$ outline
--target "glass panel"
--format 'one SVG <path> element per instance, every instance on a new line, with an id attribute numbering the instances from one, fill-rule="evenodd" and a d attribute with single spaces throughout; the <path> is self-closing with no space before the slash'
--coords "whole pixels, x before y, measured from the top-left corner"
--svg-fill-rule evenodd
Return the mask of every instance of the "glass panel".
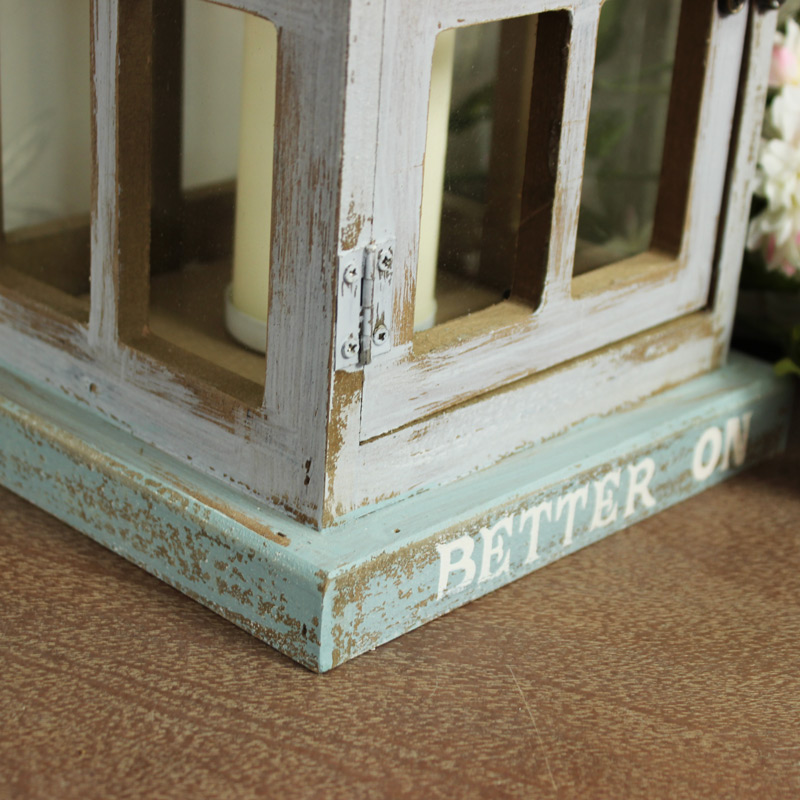
<path id="1" fill-rule="evenodd" d="M 492 305 L 507 297 L 511 289 L 512 269 L 515 256 L 532 76 L 532 61 L 535 42 L 535 16 L 444 31 L 437 39 L 434 53 L 424 174 L 415 319 L 415 329 L 420 330 Z"/>
<path id="2" fill-rule="evenodd" d="M 273 23 L 243 12 L 201 0 L 187 0 L 155 19 L 154 64 L 153 209 L 151 244 L 151 296 L 149 327 L 153 333 L 212 365 L 207 371 L 198 360 L 176 355 L 181 369 L 200 371 L 203 378 L 234 394 L 237 381 L 263 386 L 270 257 L 273 150 L 277 58 L 277 32 Z M 177 25 L 185 30 L 183 54 L 177 58 L 168 42 Z M 232 372 L 237 376 L 231 383 L 226 376 Z M 170 90 L 171 82 L 183 91 Z"/>
<path id="3" fill-rule="evenodd" d="M 89 272 L 89 213 L 91 198 L 90 0 L 50 0 L 33 4 L 26 0 L 0 0 L 0 93 L 2 129 L 2 205 L 3 227 L 2 262 L 4 269 L 3 282 L 52 302 L 56 296 L 43 290 L 44 283 L 67 294 L 82 297 L 88 310 Z M 79 306 L 71 303 L 70 310 L 77 311 Z"/>
<path id="4" fill-rule="evenodd" d="M 680 0 L 607 0 L 601 12 L 592 95 L 574 275 L 578 275 L 597 268 L 647 251 L 650 247 L 659 189 L 680 14 Z"/>

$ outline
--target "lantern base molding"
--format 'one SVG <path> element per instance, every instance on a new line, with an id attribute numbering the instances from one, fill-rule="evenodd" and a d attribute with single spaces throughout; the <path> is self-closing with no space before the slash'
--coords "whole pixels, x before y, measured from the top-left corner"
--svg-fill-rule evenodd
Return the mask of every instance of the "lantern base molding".
<path id="1" fill-rule="evenodd" d="M 7 372 L 0 372 L 0 483 L 158 577 L 309 668 L 322 672 L 524 575 L 688 497 L 783 448 L 789 426 L 792 382 L 775 377 L 770 367 L 734 353 L 726 367 L 658 395 L 629 410 L 579 424 L 569 432 L 450 485 L 435 488 L 367 509 L 320 533 L 241 496 L 104 423 L 89 412 Z"/>

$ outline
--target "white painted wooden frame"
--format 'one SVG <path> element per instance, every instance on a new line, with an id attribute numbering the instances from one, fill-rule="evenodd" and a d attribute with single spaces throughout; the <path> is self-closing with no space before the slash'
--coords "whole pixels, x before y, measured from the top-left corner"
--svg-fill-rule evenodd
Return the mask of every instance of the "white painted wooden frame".
<path id="1" fill-rule="evenodd" d="M 602 0 L 451 0 L 418 4 L 412 15 L 405 0 L 387 0 L 373 233 L 377 242 L 395 237 L 398 280 L 395 287 L 393 351 L 365 368 L 361 436 L 366 441 L 518 380 L 704 307 L 708 302 L 718 219 L 720 212 L 747 20 L 747 13 L 725 16 L 714 14 L 703 83 L 699 130 L 692 167 L 688 207 L 679 252 L 674 256 L 653 252 L 572 279 L 597 29 Z M 414 292 L 428 101 L 434 43 L 439 31 L 500 19 L 565 9 L 573 16 L 557 182 L 546 283 L 541 303 L 535 310 L 513 299 L 414 337 L 409 309 Z M 710 7 L 716 0 L 700 0 Z"/>
<path id="2" fill-rule="evenodd" d="M 146 201 L 141 193 L 141 137 L 129 97 L 146 98 L 147 48 L 132 47 L 129 37 L 146 24 L 150 0 L 94 0 L 92 7 L 96 171 L 93 186 L 91 310 L 88 321 L 66 296 L 51 292 L 47 301 L 7 285 L 0 287 L 0 362 L 203 472 L 318 528 L 332 524 L 342 515 L 383 499 L 451 480 L 555 434 L 587 416 L 604 414 L 720 364 L 727 352 L 776 14 L 750 12 L 750 46 L 743 76 L 735 146 L 729 160 L 728 142 L 747 22 L 746 14 L 715 19 L 709 59 L 687 237 L 676 260 L 665 258 L 646 286 L 635 291 L 632 280 L 610 294 L 570 280 L 579 195 L 580 157 L 562 164 L 557 212 L 563 220 L 544 301 L 537 313 L 512 302 L 503 307 L 511 320 L 495 333 L 483 333 L 426 353 L 412 347 L 410 327 L 427 96 L 433 42 L 440 22 L 445 27 L 568 7 L 576 12 L 562 155 L 583 151 L 597 1 L 482 0 L 410 3 L 406 0 L 232 0 L 224 4 L 270 18 L 280 31 L 279 101 L 270 325 L 264 401 L 250 406 L 140 349 L 136 337 L 141 318 L 120 316 L 148 264 L 141 254 Z M 333 370 L 338 261 L 378 241 L 397 237 L 401 279 L 396 281 L 396 354 L 363 370 Z M 638 323 L 616 319 L 631 297 L 643 304 L 660 297 L 659 283 L 673 309 L 633 309 Z M 593 352 L 573 359 L 569 332 L 579 338 L 582 326 L 593 329 Z M 707 258 L 697 266 L 706 277 L 683 281 L 684 258 L 695 259 L 695 245 Z M 713 259 L 715 237 L 703 237 L 695 216 L 720 234 L 718 257 Z M 711 101 L 708 92 L 715 74 L 722 92 Z M 588 308 L 583 324 L 564 316 Z M 729 169 L 728 193 L 721 207 L 725 169 Z M 658 324 L 698 306 L 702 310 Z M 567 336 L 549 328 L 564 323 Z"/>
<path id="3" fill-rule="evenodd" d="M 247 494 L 314 525 L 321 524 L 325 468 L 338 225 L 338 205 L 349 17 L 347 0 L 232 0 L 223 4 L 266 17 L 279 30 L 279 99 L 276 142 L 275 203 L 268 353 L 264 400 L 251 409 L 220 390 L 204 385 L 139 348 L 134 335 L 146 325 L 146 296 L 127 322 L 120 313 L 132 294 L 146 292 L 148 229 L 141 222 L 147 218 L 147 164 L 149 68 L 147 42 L 150 0 L 94 0 L 92 7 L 94 145 L 96 164 L 93 193 L 91 276 L 91 311 L 87 324 L 57 312 L 23 292 L 0 288 L 0 361 L 102 415 L 127 431 Z"/>
<path id="4" fill-rule="evenodd" d="M 408 326 L 405 345 L 395 360 L 369 366 L 360 382 L 338 372 L 334 421 L 340 430 L 340 445 L 330 460 L 326 506 L 333 517 L 386 499 L 455 479 L 495 462 L 522 447 L 531 446 L 570 428 L 577 420 L 603 415 L 637 402 L 658 391 L 723 364 L 728 351 L 766 91 L 766 79 L 777 13 L 748 10 L 735 17 L 715 18 L 705 81 L 699 149 L 710 162 L 697 155 L 687 237 L 694 237 L 705 259 L 696 265 L 703 279 L 687 279 L 688 293 L 697 292 L 698 311 L 676 308 L 677 318 L 660 324 L 647 304 L 657 290 L 651 287 L 641 295 L 628 285 L 621 291 L 601 294 L 593 319 L 606 319 L 622 307 L 636 316 L 640 332 L 589 353 L 458 403 L 478 385 L 475 375 L 482 368 L 492 376 L 508 352 L 530 356 L 532 365 L 551 363 L 549 347 L 569 348 L 558 330 L 527 341 L 537 317 L 526 309 L 527 321 L 499 334 L 487 333 L 432 355 L 414 356 Z M 420 191 L 424 128 L 413 134 L 406 130 L 407 149 L 414 153 L 401 170 L 397 160 L 377 165 L 378 183 L 386 182 L 394 167 L 401 176 L 376 188 L 376 239 L 387 236 L 389 210 L 407 209 L 397 236 L 407 278 L 398 287 L 395 310 L 403 303 L 412 308 L 417 223 L 401 200 L 389 196 L 390 188 L 408 201 Z M 577 310 L 578 303 L 589 304 L 578 281 L 572 300 L 567 295 L 567 267 L 561 265 L 558 301 Z M 429 76 L 414 70 L 418 91 L 396 94 L 423 109 Z M 442 26 L 475 19 L 469 12 L 484 5 L 459 5 L 458 18 L 442 17 Z M 531 3 L 492 3 L 492 11 L 522 13 L 535 6 Z M 571 188 L 572 215 L 567 254 L 574 248 L 578 188 Z M 669 295 L 681 264 L 655 279 Z M 369 439 L 370 434 L 422 414 L 430 415 Z M 721 75 L 721 97 L 707 95 L 712 75 Z M 387 13 L 386 37 L 393 40 L 399 19 Z M 626 301 L 644 297 L 645 315 Z M 408 83 L 408 76 L 389 75 L 391 84 Z M 693 222 L 693 213 L 710 229 L 707 235 Z M 575 333 L 585 329 L 580 322 L 564 321 Z M 689 258 L 691 246 L 684 238 L 681 258 Z M 721 115 L 727 121 L 725 131 L 713 124 Z M 424 48 L 430 56 L 434 38 L 428 35 Z M 394 323 L 410 325 L 410 317 L 399 315 Z M 391 44 L 384 59 L 392 68 Z M 495 387 L 491 377 L 482 388 Z M 736 91 L 740 99 L 734 120 Z M 583 129 L 585 116 L 574 125 Z"/>

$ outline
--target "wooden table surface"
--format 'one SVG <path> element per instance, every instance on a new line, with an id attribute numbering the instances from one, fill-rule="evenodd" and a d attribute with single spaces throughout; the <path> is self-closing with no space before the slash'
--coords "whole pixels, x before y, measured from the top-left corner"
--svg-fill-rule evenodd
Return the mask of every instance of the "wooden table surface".
<path id="1" fill-rule="evenodd" d="M 796 424 L 789 453 L 321 676 L 311 673 L 27 503 L 0 489 L 0 798 L 43 798 L 486 797 L 553 798 L 800 798 L 800 439 Z"/>

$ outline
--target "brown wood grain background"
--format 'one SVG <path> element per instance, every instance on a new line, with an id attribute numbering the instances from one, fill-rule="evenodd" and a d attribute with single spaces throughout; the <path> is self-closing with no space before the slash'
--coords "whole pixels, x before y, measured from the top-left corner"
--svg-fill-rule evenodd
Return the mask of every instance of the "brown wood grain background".
<path id="1" fill-rule="evenodd" d="M 22 500 L 0 489 L 0 798 L 260 798 L 271 797 L 570 798 L 800 798 L 800 438 L 795 424 L 792 448 L 785 455 L 323 675 L 313 675 L 193 602 Z"/>

